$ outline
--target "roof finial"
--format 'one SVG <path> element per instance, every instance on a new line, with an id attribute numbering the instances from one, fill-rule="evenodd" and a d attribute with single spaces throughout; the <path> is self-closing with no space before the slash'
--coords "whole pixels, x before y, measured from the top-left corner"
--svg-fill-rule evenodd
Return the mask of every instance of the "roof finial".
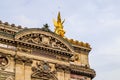
<path id="1" fill-rule="evenodd" d="M 55 28 L 54 29 L 55 31 L 54 32 L 59 35 L 63 37 L 64 37 L 65 32 L 63 28 L 63 24 L 65 20 L 61 21 L 61 17 L 60 12 L 58 12 L 57 21 L 54 19 L 53 21 Z"/>

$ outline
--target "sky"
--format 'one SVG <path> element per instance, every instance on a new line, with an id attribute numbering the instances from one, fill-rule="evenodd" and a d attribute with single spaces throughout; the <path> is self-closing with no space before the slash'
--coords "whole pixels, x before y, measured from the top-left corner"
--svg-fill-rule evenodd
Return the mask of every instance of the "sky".
<path id="1" fill-rule="evenodd" d="M 92 49 L 90 53 L 89 54 L 89 61 L 91 68 L 93 68 L 96 72 L 96 77 L 92 80 L 120 80 L 120 75 L 119 77 L 120 71 L 120 0 L 0 0 L 0 20 L 3 22 L 9 22 L 10 24 L 15 23 L 13 24 L 24 26 L 22 27 L 37 28 L 41 28 L 44 24 L 48 23 L 49 26 L 52 31 L 54 29 L 53 22 L 54 17 L 56 19 L 58 11 L 62 12 L 61 13 L 62 19 L 65 19 L 64 28 L 66 32 L 65 36 L 69 38 L 73 38 L 73 39 L 85 42 L 87 42 L 91 45 Z"/>

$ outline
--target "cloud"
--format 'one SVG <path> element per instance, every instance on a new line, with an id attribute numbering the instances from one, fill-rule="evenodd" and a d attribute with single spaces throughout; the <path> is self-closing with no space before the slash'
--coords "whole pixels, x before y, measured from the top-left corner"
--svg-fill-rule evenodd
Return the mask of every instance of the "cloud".
<path id="1" fill-rule="evenodd" d="M 38 27 L 39 23 L 39 21 L 37 20 L 31 19 L 24 15 L 16 15 L 18 16 L 14 16 L 14 20 L 16 20 L 16 23 L 20 24 L 25 27 L 34 27 L 32 28 L 37 27 Z"/>

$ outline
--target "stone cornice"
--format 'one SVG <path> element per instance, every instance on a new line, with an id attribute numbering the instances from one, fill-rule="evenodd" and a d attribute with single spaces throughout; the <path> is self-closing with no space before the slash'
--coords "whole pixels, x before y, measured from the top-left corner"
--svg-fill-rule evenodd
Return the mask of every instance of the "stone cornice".
<path id="1" fill-rule="evenodd" d="M 96 74 L 94 70 L 87 67 L 80 66 L 71 64 L 70 66 L 71 70 L 71 73 L 74 74 L 82 75 L 87 76 L 93 78 L 94 78 Z"/>
<path id="2" fill-rule="evenodd" d="M 80 53 L 83 51 L 88 53 L 92 50 L 91 49 L 84 47 L 76 45 L 72 45 L 74 49 L 75 52 Z"/>
<path id="3" fill-rule="evenodd" d="M 87 76 L 93 78 L 94 78 L 96 74 L 94 70 L 86 67 L 75 65 L 71 64 L 70 67 L 71 69 L 71 73 L 74 74 L 82 75 Z"/>
<path id="4" fill-rule="evenodd" d="M 61 71 L 70 72 L 70 66 L 68 66 L 60 64 L 55 64 L 55 69 L 56 67 L 57 71 Z"/>
<path id="5" fill-rule="evenodd" d="M 59 64 L 56 64 L 55 66 L 57 70 L 57 71 L 61 71 L 70 72 L 72 74 L 80 75 L 87 76 L 91 78 L 94 78 L 96 74 L 94 70 L 92 69 L 80 66 L 71 64 L 70 66 L 63 65 Z"/>
<path id="6" fill-rule="evenodd" d="M 8 22 L 4 22 L 4 24 L 1 20 L 0 23 L 0 27 L 6 30 L 13 31 L 13 32 L 17 32 L 22 29 L 23 29 L 22 26 L 18 25 L 17 27 L 15 24 L 9 24 Z"/>
<path id="7" fill-rule="evenodd" d="M 10 34 L 3 32 L 0 31 L 0 38 L 13 40 L 14 38 L 14 36 Z"/>
<path id="8" fill-rule="evenodd" d="M 69 58 L 73 56 L 73 54 L 69 52 L 65 51 L 64 51 L 50 47 L 46 47 L 41 45 L 37 45 L 29 43 L 22 42 L 20 41 L 16 41 L 17 45 L 20 46 L 24 46 L 25 47 L 26 45 L 26 48 L 33 48 L 41 50 L 49 51 L 50 52 L 54 52 L 54 53 L 59 55 L 60 54 L 65 56 Z"/>
<path id="9" fill-rule="evenodd" d="M 72 53 L 65 51 L 64 51 L 50 47 L 46 47 L 41 45 L 31 44 L 33 43 L 28 43 L 20 41 L 17 41 L 16 39 L 16 41 L 4 39 L 2 38 L 0 38 L 0 41 L 1 43 L 11 45 L 17 47 L 22 47 L 28 49 L 32 49 L 30 48 L 35 49 L 41 50 L 48 51 L 49 54 L 49 52 L 53 54 L 50 55 L 57 55 L 61 56 L 61 60 L 63 55 L 65 58 L 66 56 L 68 62 L 69 60 L 73 55 Z M 65 59 L 65 61 L 66 61 L 66 60 Z"/>
<path id="10" fill-rule="evenodd" d="M 65 55 L 65 56 L 70 58 L 73 54 L 70 52 L 64 51 L 50 47 L 47 47 L 40 45 L 29 43 L 18 40 L 16 40 L 6 37 L 4 39 L 4 36 L 0 38 L 0 42 L 6 44 L 16 46 L 22 46 L 23 47 L 24 46 L 32 48 L 41 49 L 43 49 L 44 47 L 44 49 L 49 51 L 56 52 L 58 54 Z"/>

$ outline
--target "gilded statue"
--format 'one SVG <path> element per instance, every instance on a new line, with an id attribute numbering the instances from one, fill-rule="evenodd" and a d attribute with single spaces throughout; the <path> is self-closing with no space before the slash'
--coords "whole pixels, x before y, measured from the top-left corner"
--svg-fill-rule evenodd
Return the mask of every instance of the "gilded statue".
<path id="1" fill-rule="evenodd" d="M 55 28 L 54 27 L 54 32 L 59 35 L 63 37 L 64 37 L 65 32 L 63 28 L 63 24 L 65 20 L 61 21 L 61 18 L 60 13 L 59 11 L 57 18 L 57 22 L 55 19 L 53 20 Z"/>

